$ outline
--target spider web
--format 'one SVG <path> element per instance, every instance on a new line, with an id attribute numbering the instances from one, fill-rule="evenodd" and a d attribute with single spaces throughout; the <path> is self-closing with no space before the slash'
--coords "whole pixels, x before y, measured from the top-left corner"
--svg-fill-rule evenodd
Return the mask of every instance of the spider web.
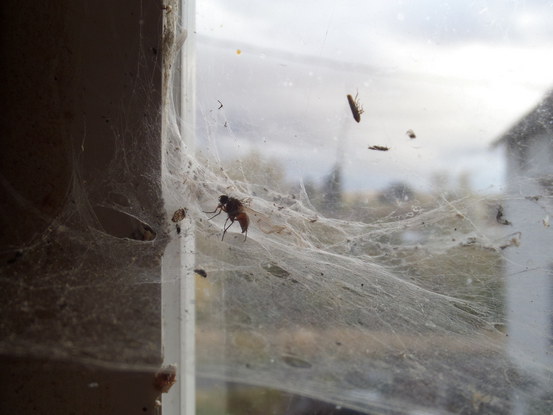
<path id="1" fill-rule="evenodd" d="M 552 213 L 551 172 L 510 179 L 505 191 L 480 192 L 439 182 L 421 185 L 424 175 L 421 170 L 435 150 L 423 140 L 433 125 L 413 126 L 421 110 L 402 119 L 397 130 L 380 120 L 379 92 L 370 100 L 360 87 L 359 98 L 365 109 L 357 131 L 345 98 L 359 86 L 380 84 L 394 96 L 398 85 L 412 85 L 424 93 L 432 79 L 415 79 L 388 69 L 365 75 L 372 67 L 314 58 L 314 62 L 279 51 L 270 56 L 245 44 L 217 43 L 205 36 L 200 46 L 197 144 L 188 141 L 194 122 L 180 119 L 176 97 L 166 90 L 164 156 L 158 155 L 156 145 L 132 140 L 145 125 L 157 135 L 158 113 L 154 103 L 144 124 L 136 127 L 124 119 L 112 126 L 118 138 L 106 168 L 82 178 L 79 168 L 72 170 L 65 203 L 53 218 L 38 218 L 39 235 L 25 247 L 20 260 L 15 246 L 12 266 L 3 273 L 3 310 L 19 317 L 2 321 L 1 350 L 5 353 L 55 357 L 122 368 L 158 369 L 159 292 L 163 287 L 155 273 L 166 242 L 195 236 L 195 246 L 185 245 L 186 254 L 195 254 L 196 281 L 197 347 L 196 362 L 198 378 L 248 384 L 292 392 L 371 413 L 513 413 L 521 399 L 539 414 L 552 410 L 551 330 L 543 330 L 552 319 L 551 303 L 541 302 L 530 323 L 517 317 L 517 305 L 550 295 L 539 289 L 551 281 L 549 217 Z M 246 242 L 235 223 L 221 241 L 224 214 L 208 221 L 222 194 L 242 200 L 251 219 Z M 361 163 L 351 153 L 358 154 L 373 187 L 361 195 L 339 191 L 340 177 Z M 165 58 L 167 84 L 177 71 L 180 28 L 169 28 L 165 39 L 171 39 Z M 132 85 L 130 98 L 119 106 L 131 112 L 134 97 L 147 97 L 153 84 Z M 543 164 L 546 148 L 524 152 L 527 164 Z M 130 236 L 105 220 L 116 213 L 115 223 L 129 221 L 136 233 Z M 165 174 L 161 186 L 173 191 L 162 202 L 157 168 L 160 164 Z M 534 341 L 534 349 L 514 338 L 517 328 Z M 147 44 L 139 43 L 136 67 L 145 61 Z M 292 174 L 306 164 L 315 178 Z M 178 208 L 185 209 L 177 229 L 171 219 Z M 19 267 L 30 267 L 45 276 L 39 281 Z M 399 178 L 410 178 L 409 186 L 386 186 Z M 370 152 L 370 144 L 390 147 L 389 152 Z M 334 71 L 348 82 L 326 82 Z M 459 122 L 468 125 L 477 115 L 469 112 Z M 414 142 L 404 134 L 411 127 L 418 133 Z M 36 322 L 37 315 L 54 323 L 46 326 Z M 500 223 L 499 205 L 510 224 Z M 23 290 L 30 300 L 15 304 Z M 451 153 L 471 152 L 460 144 Z M 385 166 L 393 166 L 394 176 L 389 178 Z M 148 210 L 146 199 L 160 202 Z M 70 150 L 73 157 L 80 155 L 80 146 Z M 142 163 L 134 163 L 129 155 L 139 155 Z M 122 271 L 120 258 L 130 259 Z M 228 61 L 245 58 L 235 67 Z M 393 110 L 405 102 L 395 99 Z"/>
<path id="2" fill-rule="evenodd" d="M 480 201 L 457 200 L 418 214 L 415 218 L 378 225 L 327 218 L 308 208 L 309 203 L 305 195 L 285 195 L 269 192 L 253 198 L 251 204 L 288 230 L 288 234 L 267 234 L 251 225 L 245 244 L 240 236 L 229 232 L 220 242 L 221 224 L 198 219 L 197 265 L 205 269 L 208 276 L 198 300 L 198 371 L 203 376 L 283 389 L 365 410 L 406 413 L 416 408 L 443 407 L 453 412 L 469 406 L 477 408 L 485 404 L 488 410 L 502 413 L 508 408 L 513 385 L 511 372 L 515 371 L 504 350 L 506 321 L 502 308 L 501 242 L 484 241 L 475 236 L 480 233 L 470 225 L 466 232 L 457 232 L 458 241 L 452 241 L 447 229 L 463 227 L 470 219 L 469 211 Z M 232 181 L 225 187 L 201 189 L 205 206 L 219 193 L 231 193 L 237 197 L 247 197 L 251 192 L 240 193 L 239 186 L 250 188 L 251 184 Z M 408 231 L 442 234 L 428 243 L 406 246 L 400 242 L 402 233 Z M 209 184 L 210 176 L 202 165 L 194 171 Z M 203 216 L 199 208 L 194 214 Z"/>
<path id="3" fill-rule="evenodd" d="M 199 39 L 198 156 L 191 159 L 186 176 L 192 176 L 192 216 L 197 230 L 196 266 L 206 271 L 207 279 L 197 277 L 197 368 L 199 378 L 218 379 L 298 393 L 369 413 L 507 413 L 531 409 L 544 414 L 553 407 L 551 391 L 551 361 L 546 357 L 552 340 L 550 299 L 541 304 L 540 324 L 528 320 L 523 303 L 532 299 L 521 295 L 524 278 L 534 289 L 551 276 L 544 250 L 535 251 L 537 241 L 550 231 L 541 221 L 551 213 L 550 196 L 536 186 L 536 178 L 508 176 L 508 185 L 495 187 L 489 182 L 476 191 L 461 177 L 457 184 L 446 178 L 461 172 L 449 171 L 428 184 L 424 169 L 434 150 L 419 131 L 433 129 L 417 118 L 417 102 L 408 116 L 395 110 L 409 106 L 398 98 L 388 109 L 402 129 L 388 125 L 382 103 L 399 89 L 415 89 L 422 100 L 432 80 L 395 71 L 381 71 L 293 53 L 207 37 Z M 244 243 L 238 224 L 231 227 L 221 241 L 224 214 L 210 221 L 204 211 L 213 211 L 221 194 L 237 198 L 257 213 Z M 374 189 L 356 193 L 340 189 L 344 174 L 360 170 Z M 357 91 L 352 85 L 365 85 L 365 93 L 359 87 L 359 99 L 366 109 L 357 128 L 345 97 Z M 466 107 L 466 113 L 443 127 L 441 137 L 452 137 L 447 128 L 486 117 Z M 530 351 L 519 329 L 529 323 L 527 334 L 541 345 Z M 461 95 L 469 101 L 479 86 L 474 84 Z M 472 150 L 452 143 L 452 153 L 463 154 Z M 531 156 L 530 164 L 547 165 L 538 160 L 545 148 Z M 388 146 L 389 152 L 371 152 L 370 146 Z M 404 133 L 417 124 L 415 141 Z M 517 218 L 536 223 L 530 232 Z M 536 263 L 536 274 L 530 274 L 525 261 Z M 540 207 L 531 205 L 530 193 L 538 195 Z M 501 156 L 510 159 L 514 154 L 509 147 Z M 460 91 L 455 78 L 450 91 Z M 438 115 L 427 123 L 440 123 Z"/>

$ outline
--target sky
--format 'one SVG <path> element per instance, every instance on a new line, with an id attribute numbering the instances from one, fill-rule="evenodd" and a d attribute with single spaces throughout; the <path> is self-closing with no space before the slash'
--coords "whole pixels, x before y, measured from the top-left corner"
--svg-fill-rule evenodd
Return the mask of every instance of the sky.
<path id="1" fill-rule="evenodd" d="M 379 190 L 400 180 L 420 189 L 431 189 L 437 174 L 451 177 L 452 182 L 467 174 L 475 191 L 501 192 L 505 173 L 505 150 L 491 146 L 508 128 L 535 106 L 553 84 L 553 25 L 553 1 L 431 1 L 292 1 L 198 0 L 196 30 L 197 60 L 198 148 L 207 157 L 238 163 L 241 157 L 254 150 L 264 157 L 276 159 L 283 163 L 290 181 L 305 179 L 321 182 L 336 163 L 340 162 L 346 191 Z M 359 124 L 354 121 L 346 99 L 347 94 L 356 95 L 364 110 Z M 369 150 L 370 145 L 386 146 L 391 150 L 384 152 Z M 412 140 L 404 133 L 410 128 L 418 137 Z"/>

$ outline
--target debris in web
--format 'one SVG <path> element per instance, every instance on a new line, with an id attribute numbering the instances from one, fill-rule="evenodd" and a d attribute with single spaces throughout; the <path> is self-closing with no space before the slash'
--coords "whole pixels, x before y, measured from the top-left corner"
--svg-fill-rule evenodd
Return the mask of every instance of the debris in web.
<path id="1" fill-rule="evenodd" d="M 171 388 L 176 382 L 177 375 L 176 371 L 177 369 L 175 364 L 169 365 L 160 369 L 155 375 L 153 384 L 155 389 L 161 393 L 168 393 Z"/>
<path id="2" fill-rule="evenodd" d="M 389 151 L 390 149 L 390 148 L 386 146 L 377 145 L 373 145 L 368 147 L 368 149 L 372 150 L 381 151 Z"/>
<path id="3" fill-rule="evenodd" d="M 203 277 L 203 278 L 207 278 L 207 272 L 205 270 L 201 269 L 194 269 L 194 272 L 199 275 Z"/>
<path id="4" fill-rule="evenodd" d="M 499 224 L 506 225 L 512 225 L 512 223 L 504 218 L 504 213 L 503 206 L 501 205 L 499 205 L 497 209 L 496 220 Z"/>
<path id="5" fill-rule="evenodd" d="M 183 220 L 186 216 L 186 208 L 180 208 L 174 212 L 172 219 L 172 222 L 177 223 Z"/>

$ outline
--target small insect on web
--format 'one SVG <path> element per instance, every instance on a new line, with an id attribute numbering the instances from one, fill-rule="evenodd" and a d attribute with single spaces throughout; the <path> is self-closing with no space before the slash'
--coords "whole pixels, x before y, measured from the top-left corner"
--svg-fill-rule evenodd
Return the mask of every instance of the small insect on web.
<path id="1" fill-rule="evenodd" d="M 348 102 L 354 119 L 357 123 L 359 123 L 361 118 L 360 117 L 361 115 L 364 111 L 358 100 L 358 92 L 355 97 L 355 98 L 348 94 L 347 97 Z"/>
<path id="2" fill-rule="evenodd" d="M 390 148 L 385 146 L 375 145 L 371 146 L 370 146 L 367 148 L 371 150 L 382 151 L 389 151 Z"/>
<path id="3" fill-rule="evenodd" d="M 206 213 L 216 213 L 208 219 L 210 220 L 219 215 L 223 210 L 228 216 L 224 225 L 223 235 L 221 240 L 223 240 L 226 232 L 234 222 L 237 219 L 244 234 L 244 241 L 246 240 L 249 223 L 249 218 L 241 201 L 226 195 L 221 195 L 219 198 L 219 203 L 215 210 L 211 212 L 203 212 Z M 226 224 L 230 220 L 231 222 L 227 227 Z"/>
<path id="4" fill-rule="evenodd" d="M 174 214 L 171 221 L 175 223 L 177 233 L 180 234 L 181 230 L 181 228 L 179 222 L 183 220 L 186 216 L 187 209 L 185 208 L 181 208 L 174 212 Z"/>

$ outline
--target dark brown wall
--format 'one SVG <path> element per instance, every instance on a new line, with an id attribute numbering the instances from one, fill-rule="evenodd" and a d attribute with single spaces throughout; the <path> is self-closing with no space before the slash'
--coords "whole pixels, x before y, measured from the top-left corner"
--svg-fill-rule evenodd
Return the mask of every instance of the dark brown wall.
<path id="1" fill-rule="evenodd" d="M 163 213 L 160 194 L 161 62 L 162 9 L 159 1 L 91 0 L 62 1 L 5 0 L 0 4 L 2 105 L 0 169 L 0 414 L 99 414 L 154 413 L 153 374 L 161 362 L 160 317 L 160 258 L 165 242 Z"/>

